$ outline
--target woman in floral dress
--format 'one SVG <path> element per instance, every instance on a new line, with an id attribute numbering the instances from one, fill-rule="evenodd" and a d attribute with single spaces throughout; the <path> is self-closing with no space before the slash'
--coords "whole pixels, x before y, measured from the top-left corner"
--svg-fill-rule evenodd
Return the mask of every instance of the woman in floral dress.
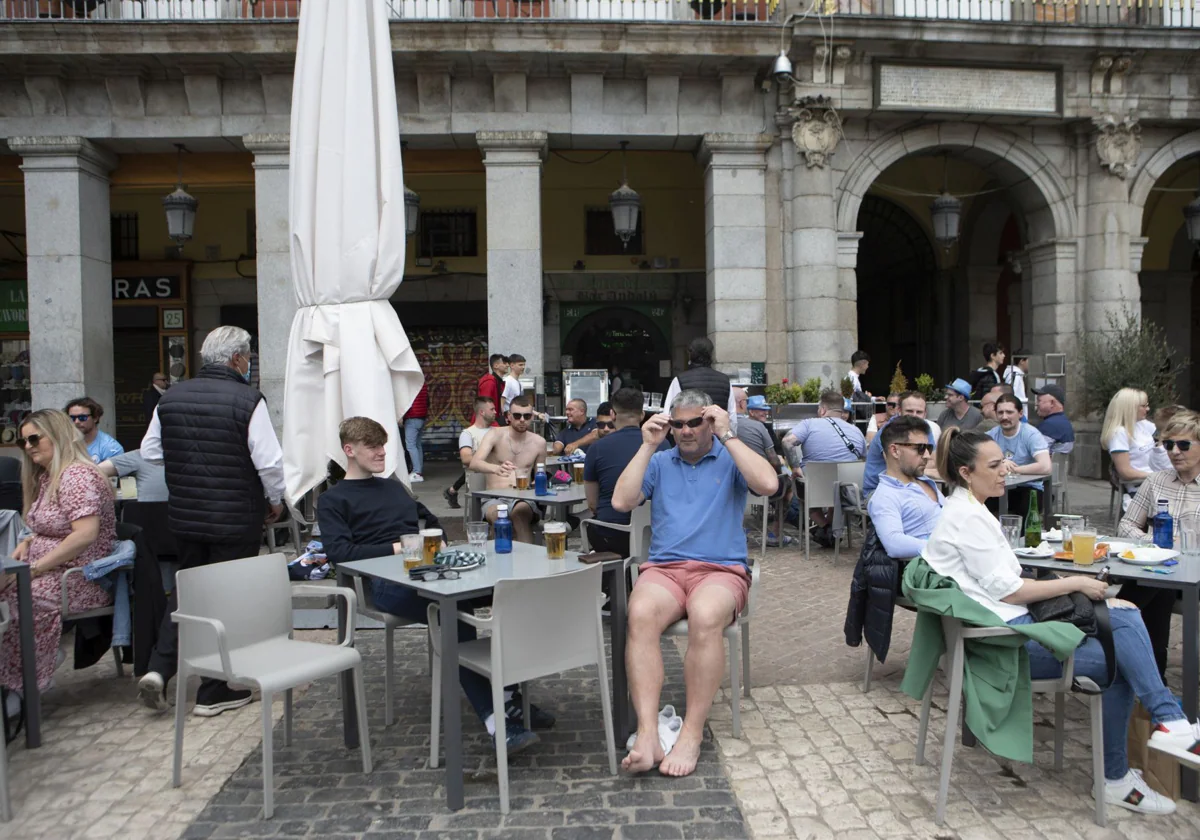
<path id="1" fill-rule="evenodd" d="M 115 517 L 112 487 L 92 463 L 80 436 L 65 413 L 55 410 L 38 410 L 25 419 L 17 442 L 22 450 L 23 517 L 33 534 L 18 544 L 12 558 L 30 563 L 31 571 L 38 687 L 45 690 L 53 677 L 61 634 L 61 579 L 67 568 L 83 566 L 114 551 Z M 19 693 L 23 688 L 18 626 L 19 622 L 15 576 L 7 575 L 0 588 L 13 618 L 0 644 L 0 685 Z M 112 603 L 112 596 L 99 586 L 75 575 L 71 581 L 69 603 L 72 612 L 94 609 Z"/>

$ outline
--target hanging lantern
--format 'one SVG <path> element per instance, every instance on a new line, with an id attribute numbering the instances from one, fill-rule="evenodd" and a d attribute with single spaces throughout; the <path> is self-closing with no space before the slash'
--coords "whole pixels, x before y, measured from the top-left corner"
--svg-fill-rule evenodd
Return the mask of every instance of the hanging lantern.
<path id="1" fill-rule="evenodd" d="M 405 223 L 406 237 L 411 237 L 415 235 L 418 229 L 420 200 L 419 194 L 409 188 L 405 184 L 404 191 Z"/>
<path id="2" fill-rule="evenodd" d="M 169 238 L 181 245 L 193 238 L 198 201 L 185 191 L 182 179 L 182 156 L 184 149 L 183 144 L 176 144 L 178 160 L 177 189 L 161 200 L 167 217 L 167 225 Z"/>
<path id="3" fill-rule="evenodd" d="M 1189 239 L 1196 248 L 1200 251 L 1200 190 L 1198 190 L 1196 197 L 1183 208 L 1183 213 L 1185 220 L 1186 233 Z"/>
<path id="4" fill-rule="evenodd" d="M 622 185 L 610 195 L 609 201 L 615 233 L 621 240 L 625 249 L 637 231 L 641 200 L 639 194 L 628 186 L 625 159 L 625 151 L 628 144 L 627 141 L 621 141 L 622 157 Z"/>
<path id="5" fill-rule="evenodd" d="M 947 251 L 955 245 L 959 237 L 961 218 L 962 201 L 947 192 L 943 192 L 931 203 L 931 213 L 935 240 Z"/>

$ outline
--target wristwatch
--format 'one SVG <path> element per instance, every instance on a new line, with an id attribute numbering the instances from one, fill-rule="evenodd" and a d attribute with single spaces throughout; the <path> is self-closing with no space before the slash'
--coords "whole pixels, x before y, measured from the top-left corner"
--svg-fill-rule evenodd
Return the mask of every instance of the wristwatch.
<path id="1" fill-rule="evenodd" d="M 720 436 L 719 441 L 723 444 L 727 443 L 730 439 L 736 437 L 735 433 L 731 430 L 728 430 Z"/>

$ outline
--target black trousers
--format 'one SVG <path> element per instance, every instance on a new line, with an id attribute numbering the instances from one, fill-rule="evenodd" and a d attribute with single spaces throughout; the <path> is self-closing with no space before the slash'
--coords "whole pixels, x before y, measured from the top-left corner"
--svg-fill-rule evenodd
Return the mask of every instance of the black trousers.
<path id="1" fill-rule="evenodd" d="M 176 536 L 178 550 L 177 559 L 181 570 L 258 555 L 262 541 L 261 532 L 257 532 L 237 542 L 229 543 L 214 543 L 198 542 Z M 165 682 L 174 677 L 178 669 L 178 625 L 171 620 L 171 613 L 178 608 L 177 587 L 172 587 L 167 606 L 167 611 L 159 630 L 158 639 L 149 659 L 149 670 L 160 674 Z M 197 696 L 199 703 L 216 686 L 222 685 L 222 681 L 207 678 L 203 678 Z M 237 581 L 230 580 L 230 586 L 237 586 Z"/>

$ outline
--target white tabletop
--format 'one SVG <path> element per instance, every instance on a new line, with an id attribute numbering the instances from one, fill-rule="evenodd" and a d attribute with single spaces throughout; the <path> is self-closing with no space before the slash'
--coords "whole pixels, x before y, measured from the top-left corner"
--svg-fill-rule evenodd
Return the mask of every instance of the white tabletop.
<path id="1" fill-rule="evenodd" d="M 460 598 L 481 594 L 492 590 L 500 579 L 536 579 L 578 570 L 589 565 L 578 562 L 578 552 L 566 551 L 563 560 L 549 560 L 545 547 L 514 541 L 512 554 L 499 554 L 495 553 L 494 540 L 488 543 L 486 563 L 478 568 L 462 572 L 458 580 L 419 581 L 411 580 L 403 565 L 402 557 L 395 555 L 338 564 L 339 571 L 354 573 L 407 586 L 431 599 Z M 604 564 L 605 568 L 627 564 L 626 558 Z M 453 546 L 464 549 L 468 546 Z"/>
<path id="2" fill-rule="evenodd" d="M 1148 566 L 1130 563 L 1111 556 L 1088 565 L 1078 565 L 1070 561 L 1047 558 L 1028 558 L 1017 555 L 1021 566 L 1062 572 L 1095 575 L 1108 565 L 1112 577 L 1138 580 L 1155 585 L 1176 588 L 1200 583 L 1200 557 L 1178 556 L 1176 566 Z M 1119 537 L 1097 537 L 1097 542 L 1129 542 Z M 1151 571 L 1155 569 L 1169 570 L 1169 574 Z"/>

